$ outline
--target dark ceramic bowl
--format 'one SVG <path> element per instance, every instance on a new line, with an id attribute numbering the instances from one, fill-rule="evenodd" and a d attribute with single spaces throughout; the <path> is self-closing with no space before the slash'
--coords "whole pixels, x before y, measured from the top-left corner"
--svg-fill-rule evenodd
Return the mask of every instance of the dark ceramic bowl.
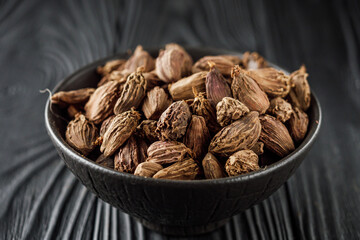
<path id="1" fill-rule="evenodd" d="M 321 120 L 321 111 L 319 103 L 314 93 L 312 93 L 312 100 L 309 112 L 309 129 L 306 137 L 296 150 L 286 157 L 258 171 L 239 176 L 213 180 L 179 181 L 145 178 L 126 173 L 122 173 L 99 165 L 87 158 L 82 156 L 70 147 L 64 140 L 64 134 L 66 127 L 66 123 L 55 115 L 62 113 L 55 105 L 50 112 L 50 105 L 48 100 L 45 111 L 45 119 L 47 131 L 59 154 L 67 166 L 84 185 L 104 201 L 136 218 L 148 228 L 167 234 L 182 235 L 200 234 L 211 231 L 225 223 L 227 219 L 249 208 L 267 198 L 279 188 L 295 171 L 306 156 L 319 132 Z M 53 92 L 64 90 L 72 90 L 87 87 L 94 87 L 100 79 L 95 70 L 97 66 L 102 65 L 107 61 L 117 58 L 127 58 L 127 54 L 118 54 L 118 55 L 97 61 L 84 67 L 64 80 L 56 86 Z M 240 53 L 223 50 L 211 49 L 201 49 L 187 48 L 194 60 L 206 55 L 232 54 L 241 56 Z M 158 50 L 149 51 L 153 56 L 157 56 Z"/>

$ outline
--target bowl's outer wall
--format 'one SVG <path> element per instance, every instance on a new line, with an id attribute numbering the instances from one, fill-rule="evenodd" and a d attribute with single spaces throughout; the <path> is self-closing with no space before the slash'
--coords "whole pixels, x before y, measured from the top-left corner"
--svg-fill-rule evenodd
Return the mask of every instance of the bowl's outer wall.
<path id="1" fill-rule="evenodd" d="M 209 180 L 193 181 L 168 181 L 143 178 L 107 169 L 84 158 L 69 147 L 63 139 L 66 123 L 55 116 L 49 109 L 49 102 L 45 113 L 48 132 L 57 150 L 67 166 L 81 182 L 101 199 L 131 215 L 148 221 L 166 225 L 194 226 L 203 225 L 228 218 L 262 201 L 278 189 L 294 172 L 303 160 L 312 145 L 320 127 L 321 116 L 320 107 L 313 94 L 312 102 L 309 112 L 309 131 L 306 138 L 293 154 L 257 173 L 214 181 Z M 76 89 L 84 87 L 95 86 L 100 77 L 95 72 L 96 66 L 103 64 L 112 57 L 93 63 L 64 80 L 54 91 Z M 189 53 L 196 59 L 204 55 L 234 53 L 208 49 L 200 50 L 189 49 Z M 125 55 L 118 55 L 118 57 L 125 57 Z M 151 52 L 156 55 L 157 51 Z M 58 109 L 53 109 L 54 113 Z"/>

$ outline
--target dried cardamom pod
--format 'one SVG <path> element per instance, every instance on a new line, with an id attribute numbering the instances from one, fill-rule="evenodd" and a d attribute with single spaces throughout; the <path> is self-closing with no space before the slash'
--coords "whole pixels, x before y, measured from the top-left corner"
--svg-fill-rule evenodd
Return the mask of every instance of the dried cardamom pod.
<path id="1" fill-rule="evenodd" d="M 207 125 L 209 130 L 213 133 L 214 133 L 218 132 L 221 128 L 217 121 L 216 116 L 216 109 L 214 104 L 209 100 L 205 98 L 205 93 L 203 92 L 198 93 L 195 88 L 194 91 L 195 98 L 191 105 L 192 110 L 194 115 L 195 114 L 201 116 L 205 119 Z"/>
<path id="2" fill-rule="evenodd" d="M 295 107 L 292 115 L 289 121 L 289 128 L 290 134 L 293 140 L 298 143 L 302 141 L 306 135 L 309 121 L 307 114 L 300 109 L 296 107 Z"/>
<path id="3" fill-rule="evenodd" d="M 194 180 L 198 174 L 199 172 L 199 168 L 196 162 L 192 159 L 188 159 L 183 161 L 175 163 L 170 166 L 159 171 L 152 177 L 155 178 L 162 179 L 181 180 Z"/>
<path id="4" fill-rule="evenodd" d="M 121 84 L 115 81 L 111 81 L 96 89 L 95 91 L 91 96 L 89 100 L 84 107 L 85 111 L 86 118 L 92 121 L 96 124 L 100 124 L 104 120 L 111 114 L 113 113 L 113 109 L 116 102 L 119 96 L 119 91 Z"/>
<path id="5" fill-rule="evenodd" d="M 135 130 L 137 126 L 140 119 L 140 114 L 133 109 L 130 110 L 117 115 L 113 118 L 104 135 L 100 150 L 105 156 L 110 156 L 114 154 L 117 149 L 124 144 L 126 140 L 130 137 Z"/>
<path id="6" fill-rule="evenodd" d="M 82 112 L 78 109 L 78 108 L 73 105 L 70 105 L 67 109 L 68 116 L 72 119 L 78 114 Z"/>
<path id="7" fill-rule="evenodd" d="M 238 65 L 242 63 L 242 59 L 240 57 L 233 55 L 219 55 L 217 56 L 225 58 L 233 63 L 233 64 L 232 68 L 234 65 Z M 229 77 L 231 73 L 231 68 L 230 70 Z"/>
<path id="8" fill-rule="evenodd" d="M 281 71 L 269 67 L 269 68 L 256 69 L 248 71 L 247 74 L 256 81 L 262 90 L 266 92 L 269 96 L 276 97 L 278 96 L 283 97 L 287 96 L 290 90 L 291 86 L 290 81 L 290 77 L 286 75 Z"/>
<path id="9" fill-rule="evenodd" d="M 148 92 L 143 102 L 142 109 L 146 118 L 148 119 L 157 120 L 164 111 L 166 109 L 167 109 L 172 102 L 169 98 L 165 90 L 159 87 L 155 87 Z"/>
<path id="10" fill-rule="evenodd" d="M 100 66 L 97 68 L 97 72 L 102 75 L 105 76 L 111 73 L 112 71 L 117 70 L 122 70 L 122 68 L 126 61 L 125 59 L 116 59 L 114 60 L 108 61 L 104 66 Z"/>
<path id="11" fill-rule="evenodd" d="M 126 81 L 129 74 L 122 73 L 124 72 L 122 71 L 115 70 L 108 74 L 106 75 L 98 82 L 97 87 L 103 86 L 106 83 L 110 81 L 117 81 L 119 82 L 123 85 Z"/>
<path id="12" fill-rule="evenodd" d="M 206 91 L 207 99 L 214 101 L 215 107 L 218 102 L 219 102 L 225 97 L 232 97 L 231 89 L 230 88 L 222 74 L 218 71 L 216 67 L 214 62 L 209 62 L 210 70 L 208 74 L 207 75 L 205 85 L 206 83 Z"/>
<path id="13" fill-rule="evenodd" d="M 186 134 L 184 138 L 184 144 L 189 148 L 192 150 L 194 159 L 196 160 L 200 160 L 206 154 L 209 142 L 210 142 L 210 134 L 208 129 L 206 125 L 205 119 L 203 117 L 194 115 L 192 118 L 187 130 Z"/>
<path id="14" fill-rule="evenodd" d="M 292 115 L 293 111 L 291 104 L 286 101 L 280 97 L 276 97 L 270 101 L 270 106 L 268 110 L 269 113 L 273 115 L 279 120 L 284 123 L 285 122 L 290 119 L 291 115 Z"/>
<path id="15" fill-rule="evenodd" d="M 229 176 L 235 176 L 251 172 L 260 169 L 258 156 L 251 150 L 242 150 L 237 152 L 230 156 L 225 165 L 226 172 L 227 172 Z"/>
<path id="16" fill-rule="evenodd" d="M 151 177 L 159 171 L 163 169 L 163 167 L 159 164 L 151 162 L 141 162 L 137 167 L 134 173 L 134 175 L 136 175 L 146 177 Z"/>
<path id="17" fill-rule="evenodd" d="M 157 75 L 155 70 L 154 70 L 150 72 L 144 72 L 143 75 L 145 79 L 147 84 L 146 85 L 146 91 L 148 91 L 154 88 L 154 87 L 163 85 L 165 83 L 162 80 L 161 81 Z"/>
<path id="18" fill-rule="evenodd" d="M 263 57 L 261 56 L 256 52 L 251 52 L 253 53 L 247 52 L 246 51 L 243 55 L 242 61 L 242 65 L 244 68 L 249 70 L 254 69 L 258 69 L 267 67 L 268 64 L 267 63 Z"/>
<path id="19" fill-rule="evenodd" d="M 226 126 L 239 119 L 250 111 L 246 105 L 242 103 L 238 100 L 233 98 L 228 97 L 224 97 L 217 105 L 216 107 L 217 119 L 218 123 L 223 127 Z"/>
<path id="20" fill-rule="evenodd" d="M 111 116 L 105 119 L 102 123 L 100 129 L 100 136 L 103 137 L 113 119 L 114 119 L 115 115 L 111 115 Z"/>
<path id="21" fill-rule="evenodd" d="M 250 150 L 251 150 L 257 154 L 258 155 L 262 155 L 264 152 L 264 143 L 258 141 Z"/>
<path id="22" fill-rule="evenodd" d="M 162 165 L 165 164 L 169 164 L 177 162 L 182 161 L 190 157 L 192 157 L 192 153 L 190 149 L 188 148 L 182 143 L 174 141 L 170 141 L 166 142 L 164 141 L 157 141 L 152 144 L 148 147 L 147 152 L 148 157 L 146 161 L 148 162 L 152 162 L 157 163 Z"/>
<path id="23" fill-rule="evenodd" d="M 76 115 L 74 120 L 70 121 L 67 127 L 66 133 L 65 135 L 67 143 L 76 150 L 85 156 L 87 155 L 96 147 L 95 142 L 98 136 L 98 130 L 94 124 L 86 119 L 86 117 L 82 114 Z"/>
<path id="24" fill-rule="evenodd" d="M 159 138 L 164 141 L 167 140 L 176 140 L 181 138 L 185 135 L 187 126 L 191 119 L 191 113 L 189 107 L 185 101 L 178 101 L 173 103 L 163 112 L 158 121 L 157 126 L 156 132 L 159 134 Z"/>
<path id="25" fill-rule="evenodd" d="M 106 167 L 111 168 L 113 169 L 114 167 L 114 160 L 111 158 L 109 157 L 105 157 L 102 153 L 96 160 L 95 162 L 98 164 L 99 164 Z"/>
<path id="26" fill-rule="evenodd" d="M 167 83 L 176 81 L 190 74 L 193 61 L 190 55 L 186 52 L 184 48 L 176 44 L 168 44 L 165 46 L 165 50 L 160 50 L 159 55 L 156 59 L 156 72 L 160 79 Z"/>
<path id="27" fill-rule="evenodd" d="M 265 147 L 277 155 L 281 157 L 285 157 L 287 155 L 295 149 L 294 144 L 287 129 L 284 124 L 272 116 L 268 115 L 263 115 L 259 117 L 261 124 L 262 128 L 259 140 L 264 143 Z"/>
<path id="28" fill-rule="evenodd" d="M 252 111 L 246 115 L 239 120 L 236 121 L 220 130 L 212 139 L 209 148 L 209 152 L 222 157 L 227 157 L 236 152 L 240 150 L 247 149 L 251 149 L 255 145 L 258 140 L 260 135 L 261 129 L 258 112 Z"/>
<path id="29" fill-rule="evenodd" d="M 116 103 L 114 107 L 114 112 L 115 114 L 119 114 L 128 110 L 133 107 L 137 108 L 138 107 L 145 96 L 146 90 L 146 83 L 145 79 L 142 74 L 142 70 L 140 67 L 137 71 L 129 75 L 127 79 L 125 84 L 124 84 L 122 92 Z"/>
<path id="30" fill-rule="evenodd" d="M 210 179 L 214 179 L 226 177 L 225 176 L 223 168 L 214 155 L 210 153 L 207 153 L 202 161 L 202 164 L 204 172 L 205 178 Z"/>
<path id="31" fill-rule="evenodd" d="M 124 69 L 128 72 L 135 72 L 139 67 L 143 67 L 143 72 L 149 72 L 155 69 L 155 60 L 150 55 L 147 51 L 143 50 L 143 47 L 140 45 L 138 45 L 135 50 L 132 56 L 128 59 L 124 65 Z"/>
<path id="32" fill-rule="evenodd" d="M 65 106 L 77 104 L 83 104 L 87 102 L 92 94 L 94 93 L 95 89 L 93 88 L 85 88 L 76 90 L 68 91 L 60 91 L 51 96 L 51 103 L 53 104 L 57 104 L 61 106 Z"/>
<path id="33" fill-rule="evenodd" d="M 231 87 L 234 99 L 237 99 L 248 107 L 252 111 L 257 111 L 261 114 L 265 113 L 268 108 L 270 104 L 267 96 L 263 90 L 259 86 L 253 78 L 252 78 L 243 70 L 237 65 L 232 69 L 232 77 L 233 79 Z"/>
<path id="34" fill-rule="evenodd" d="M 230 76 L 232 67 L 235 65 L 233 61 L 231 61 L 235 59 L 233 58 L 230 60 L 227 56 L 223 55 L 224 56 L 206 56 L 200 59 L 196 62 L 194 64 L 192 68 L 192 72 L 194 73 L 202 71 L 209 71 L 210 69 L 208 62 L 213 62 L 216 66 L 217 70 L 222 74 L 226 76 Z"/>
<path id="35" fill-rule="evenodd" d="M 308 75 L 308 73 L 306 73 L 306 69 L 304 65 L 302 65 L 299 70 L 298 70 L 294 72 L 290 75 L 292 87 L 290 92 L 289 94 L 289 98 L 294 107 L 297 107 L 305 111 L 309 108 L 311 101 L 311 93 L 309 84 L 307 79 Z"/>
<path id="36" fill-rule="evenodd" d="M 205 90 L 205 81 L 207 74 L 207 72 L 198 72 L 191 75 L 185 78 L 183 78 L 174 83 L 169 85 L 169 91 L 174 101 L 181 100 L 185 100 L 194 98 L 193 89 L 194 88 L 199 92 L 204 92 Z"/>
<path id="37" fill-rule="evenodd" d="M 118 153 L 115 154 L 114 161 L 114 169 L 118 171 L 123 172 L 133 173 L 139 164 L 145 161 L 147 157 L 147 147 L 148 147 L 145 141 L 139 138 L 138 140 L 135 136 L 130 136 L 130 137 L 125 143 L 125 144 L 120 147 Z"/>
<path id="38" fill-rule="evenodd" d="M 156 132 L 157 125 L 157 121 L 153 120 L 143 120 L 137 128 L 136 131 L 136 135 L 137 135 L 142 138 L 147 140 L 148 142 L 152 143 L 159 140 L 158 136 Z"/>

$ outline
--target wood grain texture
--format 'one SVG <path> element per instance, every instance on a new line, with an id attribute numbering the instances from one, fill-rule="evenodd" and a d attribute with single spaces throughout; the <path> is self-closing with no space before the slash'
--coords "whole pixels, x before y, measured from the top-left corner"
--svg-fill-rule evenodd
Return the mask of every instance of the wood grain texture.
<path id="1" fill-rule="evenodd" d="M 322 131 L 311 152 L 292 178 L 278 191 L 262 203 L 235 217 L 224 227 L 212 233 L 192 239 L 360 239 L 360 180 L 358 155 L 360 148 L 360 3 L 356 1 L 325 0 L 311 1 L 235 1 L 70 1 L 23 1 L 0 1 L 0 133 L 2 140 L 0 146 L 0 239 L 173 239 L 148 230 L 127 215 L 103 202 L 87 191 L 66 168 L 53 147 L 45 131 L 43 116 L 44 107 L 47 96 L 40 94 L 39 89 L 50 88 L 77 69 L 97 59 L 133 48 L 138 44 L 150 47 L 158 46 L 172 41 L 191 46 L 209 46 L 237 50 L 257 50 L 271 61 L 292 71 L 304 62 L 308 68 L 310 85 L 316 92 L 322 105 L 324 118 Z"/>

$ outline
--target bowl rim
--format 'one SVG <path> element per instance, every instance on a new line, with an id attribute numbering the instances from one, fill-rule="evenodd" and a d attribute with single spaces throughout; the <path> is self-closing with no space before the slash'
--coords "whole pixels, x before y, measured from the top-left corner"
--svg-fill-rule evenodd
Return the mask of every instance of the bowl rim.
<path id="1" fill-rule="evenodd" d="M 311 104 L 314 105 L 314 123 L 307 133 L 306 136 L 302 142 L 295 150 L 285 157 L 256 171 L 236 176 L 214 179 L 184 180 L 157 179 L 153 178 L 148 178 L 127 173 L 120 172 L 115 170 L 98 164 L 88 158 L 83 156 L 68 145 L 64 139 L 56 133 L 59 130 L 54 129 L 50 121 L 50 98 L 48 98 L 45 107 L 45 124 L 48 134 L 54 143 L 79 163 L 87 167 L 91 168 L 104 174 L 109 174 L 115 177 L 139 183 L 140 182 L 145 182 L 149 184 L 165 185 L 170 184 L 174 186 L 191 185 L 207 186 L 208 185 L 220 185 L 238 182 L 246 182 L 255 178 L 259 178 L 271 173 L 282 167 L 292 162 L 304 152 L 308 150 L 314 142 L 319 133 L 322 122 L 322 113 L 320 104 L 313 90 L 312 89 L 311 94 L 312 99 Z M 95 68 L 105 62 L 126 55 L 126 53 L 118 53 L 111 56 L 105 57 L 90 63 L 82 67 L 70 75 L 61 80 L 53 89 L 52 94 L 60 90 L 63 86 L 76 79 L 76 76 Z M 192 51 L 209 52 L 213 55 L 230 54 L 241 56 L 242 53 L 232 50 L 204 47 L 185 47 L 186 50 L 190 52 Z M 289 72 L 274 64 L 270 63 L 270 66 L 276 68 L 289 74 Z M 154 48 L 150 49 L 144 48 L 148 51 L 157 51 L 161 48 Z"/>

